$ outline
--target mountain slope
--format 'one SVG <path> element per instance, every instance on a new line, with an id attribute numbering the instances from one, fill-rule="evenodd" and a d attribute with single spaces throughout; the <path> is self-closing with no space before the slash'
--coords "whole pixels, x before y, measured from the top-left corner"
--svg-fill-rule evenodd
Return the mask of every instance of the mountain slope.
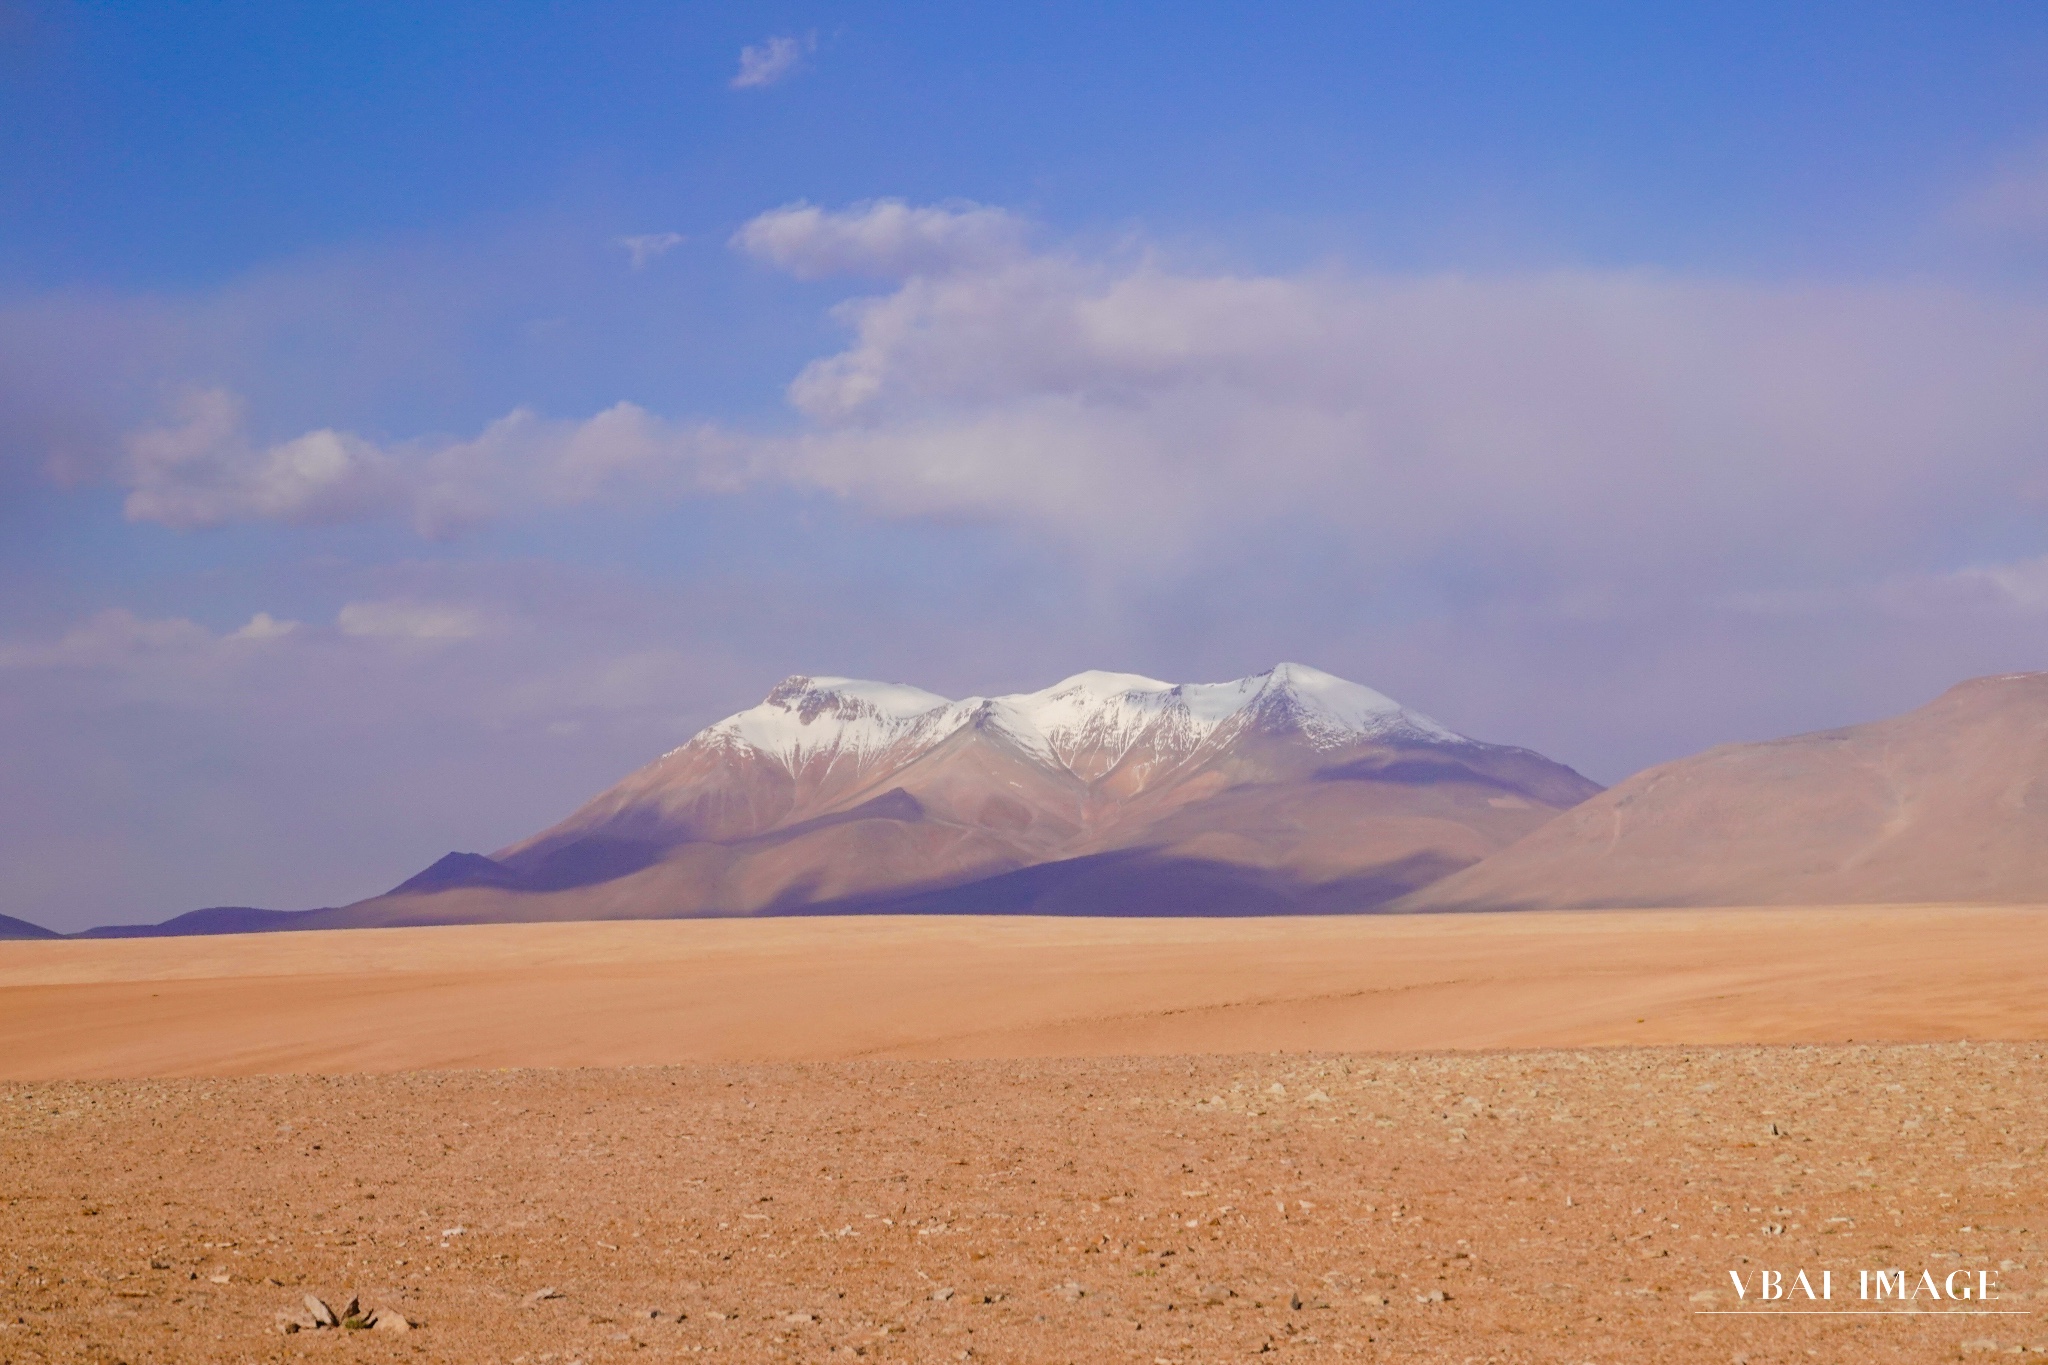
<path id="1" fill-rule="evenodd" d="M 54 939 L 62 936 L 33 923 L 0 913 L 0 939 Z"/>
<path id="2" fill-rule="evenodd" d="M 1729 745 L 1646 770 L 1574 809 L 1499 853 L 1398 903 L 1401 909 L 1474 909 L 1823 903 L 2048 902 L 2048 673 L 1987 677 L 1960 684 L 1923 708 L 1887 720 L 1763 743 Z"/>
<path id="3" fill-rule="evenodd" d="M 452 855 L 385 896 L 301 919 L 309 926 L 1016 906 L 1051 913 L 1181 913 L 1198 903 L 1222 910 L 1366 909 L 1486 857 L 1599 789 L 1574 772 L 1528 751 L 1473 742 L 1369 689 L 1301 665 L 1283 664 L 1265 674 L 1222 684 L 1176 685 L 1127 674 L 1085 672 L 1039 692 L 953 701 L 908 686 L 832 678 L 791 677 L 757 706 L 716 724 L 585 804 L 562 822 L 491 856 Z"/>

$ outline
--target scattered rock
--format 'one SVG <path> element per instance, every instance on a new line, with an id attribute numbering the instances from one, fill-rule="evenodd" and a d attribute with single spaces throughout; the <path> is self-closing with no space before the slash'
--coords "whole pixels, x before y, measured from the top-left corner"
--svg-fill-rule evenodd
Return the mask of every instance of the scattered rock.
<path id="1" fill-rule="evenodd" d="M 1290 1293 L 1288 1301 L 1289 1308 L 1293 1311 L 1299 1311 L 1304 1307 L 1303 1302 L 1298 1293 Z"/>
<path id="2" fill-rule="evenodd" d="M 210 1283 L 224 1285 L 231 1282 L 231 1275 L 224 1270 L 211 1274 L 208 1278 Z"/>
<path id="3" fill-rule="evenodd" d="M 1233 1291 L 1226 1286 L 1219 1284 L 1213 1284 L 1204 1287 L 1201 1291 L 1201 1301 L 1207 1305 L 1220 1305 L 1235 1296 Z"/>
<path id="4" fill-rule="evenodd" d="M 1417 1303 L 1441 1303 L 1449 1301 L 1451 1297 L 1447 1292 L 1441 1289 L 1437 1289 L 1425 1294 L 1417 1296 Z"/>
<path id="5" fill-rule="evenodd" d="M 373 1314 L 372 1323 L 374 1330 L 384 1332 L 406 1333 L 414 1330 L 417 1324 L 400 1314 L 389 1310 L 379 1310 Z"/>
<path id="6" fill-rule="evenodd" d="M 951 1287 L 943 1287 L 933 1292 L 931 1297 L 935 1302 L 947 1302 L 953 1299 L 955 1292 Z"/>
<path id="7" fill-rule="evenodd" d="M 807 1312 L 792 1312 L 784 1314 L 784 1322 L 792 1324 L 806 1324 L 813 1323 L 818 1320 L 815 1315 Z"/>
<path id="8" fill-rule="evenodd" d="M 1959 1345 L 1960 1354 L 1996 1353 L 2000 1349 L 1997 1340 L 1987 1338 L 1962 1341 Z"/>
<path id="9" fill-rule="evenodd" d="M 309 1294 L 304 1297 L 304 1306 L 311 1317 L 315 1327 L 338 1327 L 340 1320 L 326 1303 L 315 1295 Z"/>
<path id="10" fill-rule="evenodd" d="M 1075 1282 L 1068 1282 L 1056 1287 L 1055 1293 L 1068 1300 L 1078 1300 L 1086 1296 L 1087 1292 L 1085 1287 Z"/>
<path id="11" fill-rule="evenodd" d="M 548 1300 L 557 1299 L 563 1297 L 562 1293 L 554 1287 L 544 1287 L 529 1294 L 523 1301 L 527 1305 L 533 1305 Z"/>

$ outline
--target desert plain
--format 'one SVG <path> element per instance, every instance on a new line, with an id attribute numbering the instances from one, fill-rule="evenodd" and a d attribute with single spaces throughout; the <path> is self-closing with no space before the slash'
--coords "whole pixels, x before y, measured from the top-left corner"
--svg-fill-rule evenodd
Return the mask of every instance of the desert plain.
<path id="1" fill-rule="evenodd" d="M 1197 1361 L 1252 1357 L 1442 1361 L 1912 1361 L 2048 1353 L 2048 1214 L 2043 909 L 1905 906 L 1190 920 L 843 918 L 478 926 L 0 945 L 0 1361 L 452 1360 L 547 1365 L 627 1359 Z M 1986 1274 L 1991 1301 L 1857 1302 L 1860 1270 Z M 309 1293 L 416 1323 L 411 1332 L 282 1329 Z M 1758 1300 L 1761 1271 L 1832 1273 L 1831 1301 Z"/>

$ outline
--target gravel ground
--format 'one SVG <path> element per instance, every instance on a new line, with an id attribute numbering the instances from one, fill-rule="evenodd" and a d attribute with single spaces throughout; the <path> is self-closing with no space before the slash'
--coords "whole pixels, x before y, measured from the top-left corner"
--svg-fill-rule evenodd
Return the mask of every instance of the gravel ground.
<path id="1" fill-rule="evenodd" d="M 1908 1362 L 2048 1351 L 2045 1077 L 2040 1045 L 1931 1045 L 710 1066 L 0 1085 L 0 1362 L 434 1360 L 541 1365 L 678 1357 L 765 1360 L 1211 1361 L 1252 1355 L 1445 1362 Z M 1858 1269 L 1988 1270 L 2002 1316 L 1958 1316 L 1956 1302 L 1865 1316 L 1743 1316 L 1728 1272 L 1832 1271 L 1836 1310 L 1854 1308 Z M 279 1329 L 309 1292 L 417 1322 L 409 1332 Z"/>

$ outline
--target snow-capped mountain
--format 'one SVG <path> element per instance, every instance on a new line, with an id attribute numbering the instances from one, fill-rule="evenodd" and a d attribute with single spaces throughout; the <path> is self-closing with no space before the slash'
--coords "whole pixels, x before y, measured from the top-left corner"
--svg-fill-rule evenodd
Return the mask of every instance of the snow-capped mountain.
<path id="1" fill-rule="evenodd" d="M 1513 843 L 1601 789 L 1574 771 L 1531 751 L 1472 740 L 1374 690 L 1300 664 L 1284 664 L 1248 678 L 1213 684 L 1173 684 L 1133 674 L 1085 671 L 1037 692 L 952 700 L 906 684 L 799 675 L 603 792 L 558 824 L 489 856 L 452 852 L 385 894 L 343 907 L 291 912 L 223 906 L 156 924 L 92 931 L 115 936 L 482 922 L 849 912 L 1206 915 L 1364 911 L 1402 900 Z"/>
<path id="2" fill-rule="evenodd" d="M 802 675 L 784 680 L 759 704 L 712 725 L 552 826 L 491 856 L 451 855 L 385 896 L 328 913 L 344 924 L 877 910 L 1022 910 L 1105 913 L 1228 913 L 1367 908 L 1470 864 L 1599 790 L 1574 772 L 1528 751 L 1474 741 L 1372 689 L 1296 663 L 1249 677 L 1215 684 L 1174 684 L 1128 673 L 1082 672 L 1037 692 L 953 700 L 910 685 Z"/>
<path id="3" fill-rule="evenodd" d="M 703 730 L 687 746 L 741 748 L 772 757 L 797 778 L 821 764 L 854 774 L 900 757 L 907 747 L 928 747 L 969 726 L 997 733 L 1044 764 L 1091 782 L 1136 753 L 1154 764 L 1186 761 L 1212 739 L 1248 725 L 1295 726 L 1312 749 L 1328 750 L 1374 738 L 1460 744 L 1463 737 L 1379 693 L 1304 665 L 1284 663 L 1261 675 L 1218 684 L 1172 684 L 1134 674 L 1088 671 L 1037 692 L 952 701 L 911 686 L 802 675 L 785 680 L 760 704 Z"/>

